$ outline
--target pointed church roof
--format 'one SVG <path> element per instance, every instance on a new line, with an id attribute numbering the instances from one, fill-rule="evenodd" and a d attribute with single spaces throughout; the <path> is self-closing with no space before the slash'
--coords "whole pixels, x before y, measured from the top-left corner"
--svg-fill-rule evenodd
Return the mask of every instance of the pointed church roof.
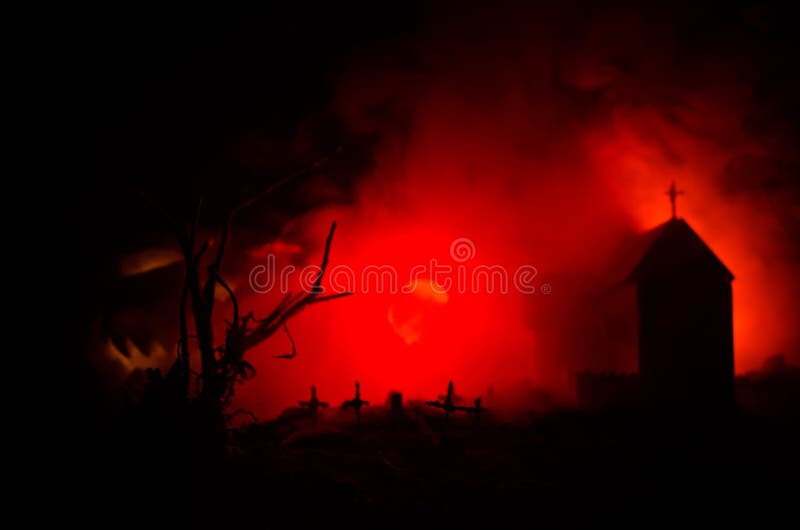
<path id="1" fill-rule="evenodd" d="M 682 218 L 673 218 L 642 235 L 637 242 L 638 251 L 633 254 L 640 256 L 628 277 L 628 281 L 635 282 L 654 276 L 668 276 L 678 270 L 702 273 L 712 272 L 720 275 L 728 281 L 733 280 L 734 276 L 692 228 Z"/>

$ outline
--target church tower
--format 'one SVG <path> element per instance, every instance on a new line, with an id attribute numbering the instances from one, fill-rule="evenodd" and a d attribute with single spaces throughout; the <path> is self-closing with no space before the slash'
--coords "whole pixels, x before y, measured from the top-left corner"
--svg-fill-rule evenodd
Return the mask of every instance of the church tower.
<path id="1" fill-rule="evenodd" d="M 690 226 L 676 215 L 675 200 L 680 193 L 673 184 L 668 193 L 672 202 L 672 219 L 653 230 L 651 241 L 629 278 L 635 286 L 638 318 L 638 359 L 640 386 L 643 397 L 650 402 L 704 406 L 732 405 L 734 396 L 734 375 L 731 273 Z"/>

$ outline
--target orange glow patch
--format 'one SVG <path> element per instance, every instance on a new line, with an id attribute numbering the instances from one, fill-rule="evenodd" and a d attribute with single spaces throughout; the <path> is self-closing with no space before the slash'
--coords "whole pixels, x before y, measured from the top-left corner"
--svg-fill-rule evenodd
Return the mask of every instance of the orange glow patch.
<path id="1" fill-rule="evenodd" d="M 435 324 L 441 305 L 446 304 L 449 298 L 443 287 L 428 279 L 418 279 L 408 284 L 404 292 L 398 293 L 396 301 L 390 303 L 387 314 L 388 321 L 397 335 L 401 337 L 406 344 L 414 344 L 422 338 L 425 329 Z"/>
<path id="2" fill-rule="evenodd" d="M 119 265 L 119 272 L 122 277 L 129 277 L 147 273 L 159 269 L 182 262 L 182 256 L 180 252 L 174 249 L 168 248 L 151 248 L 137 253 L 127 255 L 121 258 Z"/>

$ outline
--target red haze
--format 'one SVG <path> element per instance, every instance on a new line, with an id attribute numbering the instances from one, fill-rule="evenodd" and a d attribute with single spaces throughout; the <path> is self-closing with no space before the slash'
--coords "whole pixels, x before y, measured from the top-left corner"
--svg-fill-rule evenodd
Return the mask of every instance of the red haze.
<path id="1" fill-rule="evenodd" d="M 567 390 L 572 372 L 613 353 L 582 326 L 608 280 L 602 273 L 621 239 L 667 220 L 670 205 L 664 193 L 673 179 L 687 192 L 679 200 L 679 211 L 735 274 L 734 293 L 736 370 L 742 373 L 776 352 L 797 350 L 797 264 L 786 256 L 794 250 L 780 222 L 782 211 L 759 186 L 741 187 L 741 171 L 761 171 L 774 150 L 745 126 L 755 103 L 738 56 L 723 53 L 713 61 L 702 53 L 685 62 L 680 56 L 676 36 L 660 24 L 638 17 L 602 15 L 572 24 L 553 13 L 518 16 L 472 17 L 432 25 L 428 35 L 405 48 L 388 50 L 380 61 L 366 55 L 355 61 L 338 91 L 337 110 L 355 132 L 381 133 L 373 168 L 362 180 L 352 204 L 319 209 L 286 229 L 283 240 L 317 250 L 296 263 L 314 263 L 329 221 L 339 222 L 331 264 L 346 264 L 358 273 L 369 265 L 390 265 L 398 271 L 400 287 L 408 282 L 411 269 L 435 259 L 455 266 L 448 249 L 452 241 L 463 236 L 475 243 L 476 255 L 466 265 L 500 265 L 511 273 L 523 264 L 536 266 L 536 294 L 507 293 L 448 293 L 446 300 L 370 291 L 311 310 L 290 323 L 300 352 L 293 362 L 278 362 L 266 354 L 252 354 L 260 376 L 242 388 L 239 398 L 262 413 L 273 413 L 303 397 L 313 382 L 323 398 L 334 401 L 349 397 L 354 379 L 360 380 L 365 398 L 378 402 L 393 388 L 411 397 L 434 397 L 453 379 L 459 394 L 471 399 L 493 386 L 498 402 L 528 384 Z M 265 311 L 274 302 L 271 296 L 252 296 L 243 302 Z M 404 53 L 414 56 L 413 66 L 393 66 Z M 264 349 L 283 349 L 281 336 Z M 553 289 L 549 295 L 540 291 L 545 283 Z"/>

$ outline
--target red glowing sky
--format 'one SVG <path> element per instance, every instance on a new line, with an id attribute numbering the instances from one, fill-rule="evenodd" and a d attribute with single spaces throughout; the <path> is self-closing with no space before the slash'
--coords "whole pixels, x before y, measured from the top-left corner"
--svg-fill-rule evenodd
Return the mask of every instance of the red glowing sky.
<path id="1" fill-rule="evenodd" d="M 699 60 L 686 71 L 653 72 L 652 57 L 669 65 L 669 48 L 644 38 L 636 21 L 614 21 L 565 54 L 554 71 L 546 35 L 516 34 L 513 24 L 500 36 L 490 30 L 492 47 L 463 37 L 461 28 L 446 27 L 428 40 L 423 73 L 370 64 L 347 75 L 337 100 L 339 111 L 355 128 L 385 127 L 368 110 L 386 100 L 410 117 L 401 132 L 385 134 L 371 173 L 365 177 L 353 204 L 319 209 L 285 229 L 285 240 L 318 249 L 305 257 L 314 263 L 329 221 L 339 222 L 331 264 L 345 264 L 358 271 L 369 265 L 391 265 L 399 271 L 402 284 L 413 267 L 434 259 L 453 264 L 448 248 L 455 238 L 466 237 L 475 243 L 476 255 L 467 265 L 500 265 L 511 271 L 526 263 L 540 271 L 533 285 L 550 284 L 551 294 L 449 293 L 446 299 L 364 292 L 307 312 L 291 323 L 300 353 L 292 363 L 277 363 L 267 355 L 254 354 L 261 376 L 242 389 L 240 399 L 270 412 L 303 396 L 312 382 L 331 400 L 346 398 L 356 378 L 369 398 L 380 402 L 391 388 L 419 397 L 437 395 L 451 378 L 462 395 L 474 397 L 492 387 L 510 397 L 529 384 L 565 390 L 571 373 L 591 358 L 604 355 L 602 343 L 590 345 L 569 335 L 581 333 L 580 316 L 592 310 L 592 292 L 605 288 L 602 271 L 622 237 L 651 228 L 668 219 L 670 209 L 665 192 L 673 179 L 686 191 L 678 210 L 735 274 L 734 288 L 735 360 L 738 373 L 755 368 L 770 354 L 797 349 L 796 322 L 798 293 L 797 264 L 783 258 L 787 248 L 780 217 L 766 193 L 730 194 L 739 166 L 768 155 L 768 148 L 743 126 L 753 104 L 753 92 L 730 63 Z M 640 78 L 613 67 L 609 58 L 623 49 L 642 70 Z M 271 302 L 262 297 L 249 302 L 266 311 Z M 613 30 L 624 22 L 634 26 L 614 37 Z M 285 348 L 278 336 L 265 349 Z M 643 37 L 645 44 L 637 50 L 629 46 Z"/>
<path id="2" fill-rule="evenodd" d="M 496 403 L 516 399 L 532 385 L 567 391 L 573 371 L 620 355 L 584 327 L 609 283 L 608 266 L 622 240 L 668 220 L 671 211 L 665 192 L 673 180 L 687 193 L 679 198 L 678 211 L 733 272 L 735 364 L 739 373 L 759 367 L 765 358 L 780 352 L 796 354 L 800 270 L 788 220 L 796 213 L 796 198 L 771 192 L 785 182 L 781 163 L 798 159 L 796 146 L 772 104 L 765 101 L 753 78 L 762 59 L 738 50 L 736 42 L 687 48 L 680 33 L 663 18 L 589 11 L 577 21 L 569 10 L 531 8 L 527 11 L 462 12 L 459 16 L 433 17 L 420 36 L 353 53 L 336 84 L 331 110 L 351 136 L 376 138 L 369 169 L 347 183 L 313 181 L 308 192 L 322 196 L 355 183 L 354 193 L 335 203 L 329 200 L 283 227 L 278 240 L 261 241 L 228 260 L 227 276 L 236 287 L 242 306 L 263 315 L 281 294 L 256 295 L 247 286 L 247 272 L 274 251 L 280 266 L 318 264 L 329 223 L 338 221 L 330 265 L 346 265 L 359 274 L 367 265 L 392 266 L 405 285 L 413 268 L 433 260 L 454 266 L 449 244 L 467 237 L 476 248 L 466 267 L 499 265 L 511 273 L 523 264 L 536 267 L 535 294 L 450 291 L 445 297 L 432 292 L 430 282 L 420 281 L 426 295 L 367 292 L 358 284 L 355 296 L 314 307 L 289 322 L 299 353 L 291 362 L 271 358 L 290 347 L 285 336 L 276 336 L 249 355 L 259 374 L 239 389 L 237 400 L 260 415 L 271 415 L 305 397 L 313 383 L 323 399 L 334 402 L 350 397 L 354 380 L 361 380 L 364 398 L 378 403 L 394 388 L 411 397 L 437 396 L 452 379 L 459 394 L 471 399 L 494 387 Z"/>
<path id="3" fill-rule="evenodd" d="M 551 294 L 449 293 L 446 301 L 396 294 L 363 293 L 308 311 L 291 324 L 301 353 L 292 363 L 277 364 L 267 355 L 255 355 L 261 376 L 242 390 L 241 397 L 271 410 L 270 404 L 289 404 L 313 382 L 333 400 L 346 397 L 357 378 L 374 400 L 380 400 L 393 388 L 417 397 L 436 395 L 451 378 L 464 396 L 482 395 L 491 384 L 499 395 L 530 383 L 565 390 L 571 373 L 589 356 L 603 355 L 602 344 L 594 351 L 574 351 L 579 346 L 564 337 L 564 328 L 580 331 L 579 319 L 592 290 L 604 288 L 601 271 L 622 236 L 654 227 L 669 217 L 669 203 L 664 193 L 673 178 L 688 192 L 679 201 L 679 214 L 688 220 L 734 273 L 736 368 L 740 372 L 757 367 L 765 357 L 794 346 L 796 337 L 785 316 L 796 313 L 796 284 L 784 284 L 792 270 L 770 260 L 772 231 L 780 228 L 768 210 L 755 203 L 724 199 L 714 178 L 741 152 L 758 152 L 758 147 L 741 131 L 736 131 L 731 113 L 744 95 L 695 94 L 682 119 L 696 122 L 699 132 L 671 122 L 654 106 L 616 103 L 602 119 L 587 123 L 562 123 L 554 130 L 546 125 L 559 119 L 558 110 L 534 109 L 545 113 L 544 124 L 519 116 L 524 94 L 510 90 L 505 99 L 480 107 L 468 96 L 434 90 L 416 116 L 412 140 L 400 150 L 387 149 L 379 158 L 374 177 L 366 180 L 355 205 L 319 210 L 287 229 L 286 238 L 300 237 L 308 245 L 320 244 L 330 219 L 340 224 L 333 248 L 333 264 L 345 264 L 358 271 L 369 265 L 391 265 L 399 271 L 402 285 L 415 265 L 425 265 L 433 258 L 457 266 L 449 256 L 450 242 L 464 236 L 475 243 L 476 256 L 467 265 L 500 265 L 511 271 L 526 263 L 540 271 L 533 285 L 550 284 Z M 403 310 L 400 333 L 393 308 Z M 280 349 L 283 338 L 277 336 L 270 347 Z M 266 311 L 271 302 L 250 302 Z M 663 143 L 680 155 L 671 158 Z"/>

